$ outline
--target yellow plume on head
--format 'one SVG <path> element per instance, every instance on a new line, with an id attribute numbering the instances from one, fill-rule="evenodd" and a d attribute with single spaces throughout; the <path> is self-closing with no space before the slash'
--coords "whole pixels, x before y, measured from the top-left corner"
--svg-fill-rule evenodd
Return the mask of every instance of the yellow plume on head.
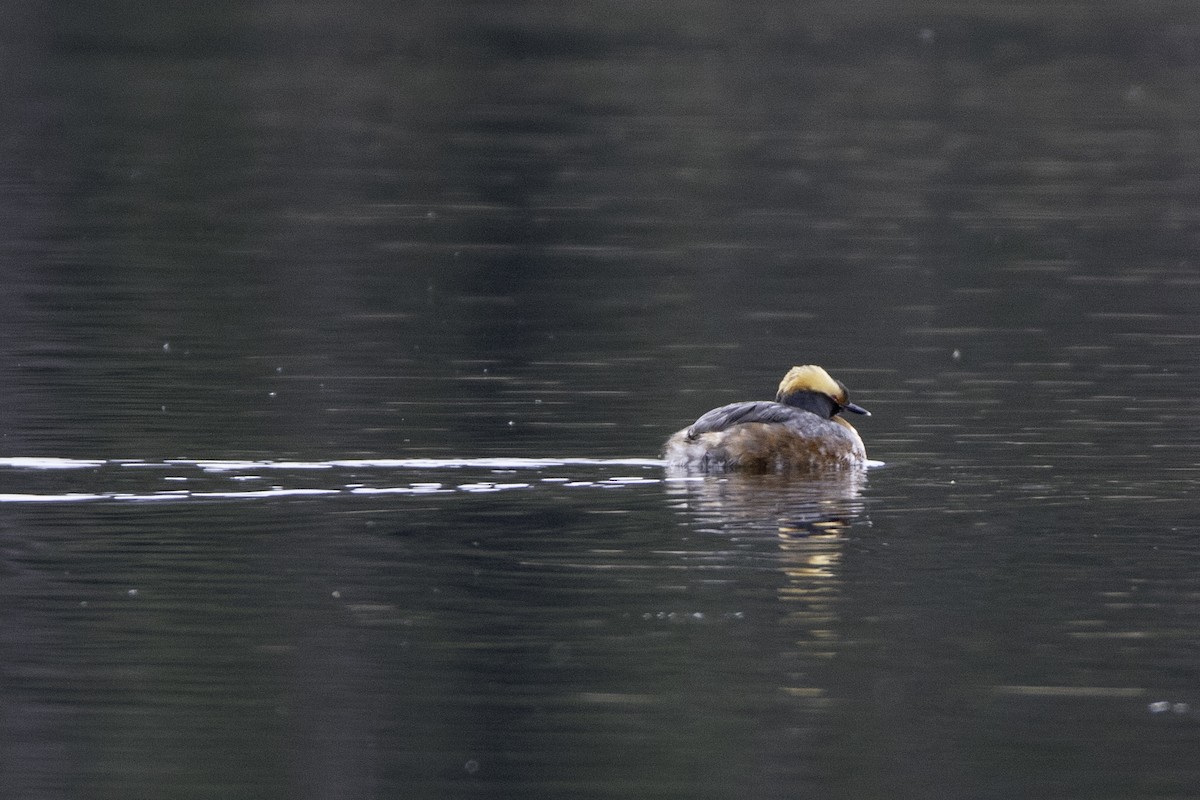
<path id="1" fill-rule="evenodd" d="M 810 391 L 822 393 L 832 398 L 841 405 L 847 401 L 847 393 L 845 388 L 842 384 L 831 377 L 822 367 L 814 365 L 793 366 L 786 374 L 779 385 L 777 397 L 781 398 L 789 394 L 802 391 Z"/>

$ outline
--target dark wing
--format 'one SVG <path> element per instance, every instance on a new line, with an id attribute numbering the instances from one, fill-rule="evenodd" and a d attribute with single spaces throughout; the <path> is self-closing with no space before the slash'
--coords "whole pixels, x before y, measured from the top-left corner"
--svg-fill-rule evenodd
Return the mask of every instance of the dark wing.
<path id="1" fill-rule="evenodd" d="M 801 409 L 771 401 L 736 402 L 711 410 L 700 417 L 688 429 L 687 437 L 692 440 L 705 433 L 722 431 L 734 425 L 749 423 L 803 423 L 805 419 L 814 417 L 813 413 Z"/>

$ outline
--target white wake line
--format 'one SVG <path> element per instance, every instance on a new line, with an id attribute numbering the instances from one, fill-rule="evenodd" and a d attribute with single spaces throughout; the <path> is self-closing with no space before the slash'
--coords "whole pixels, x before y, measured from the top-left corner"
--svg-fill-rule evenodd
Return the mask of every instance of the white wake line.
<path id="1" fill-rule="evenodd" d="M 169 459 L 161 461 L 150 461 L 138 459 L 79 459 L 48 457 L 0 457 L 0 467 L 24 470 L 67 470 L 90 469 L 112 466 L 131 468 L 161 468 L 194 467 L 210 472 L 232 472 L 262 470 L 324 470 L 341 468 L 350 469 L 418 469 L 423 470 L 473 468 L 514 470 L 519 469 L 539 469 L 568 466 L 665 467 L 667 462 L 658 459 L 638 458 L 599 459 L 595 458 L 538 458 L 508 457 L 468 458 L 341 459 L 326 461 L 224 460 L 220 459 Z"/>
<path id="2" fill-rule="evenodd" d="M 287 497 L 378 495 L 417 495 L 462 493 L 477 494 L 536 488 L 536 483 L 476 481 L 462 484 L 414 483 L 407 486 L 372 487 L 359 485 L 349 485 L 343 488 L 315 488 L 275 486 L 263 489 L 217 491 L 207 490 L 169 490 L 145 493 L 123 492 L 77 492 L 41 494 L 25 493 L 0 493 L 0 503 L 74 503 L 100 501 L 139 502 L 163 502 L 195 500 L 250 500 Z M 540 479 L 542 484 L 573 488 L 591 487 L 605 489 L 673 483 L 678 479 L 634 476 L 615 476 L 596 481 L 576 480 L 556 477 Z"/>
<path id="3" fill-rule="evenodd" d="M 641 475 L 575 476 L 543 475 L 528 483 L 516 477 L 510 480 L 477 480 L 441 482 L 410 480 L 407 485 L 368 486 L 357 476 L 340 476 L 339 488 L 291 487 L 276 485 L 242 489 L 174 489 L 146 492 L 109 491 L 89 492 L 80 491 L 39 493 L 0 492 L 0 503 L 168 502 L 219 500 L 253 500 L 288 497 L 399 495 L 485 493 L 533 489 L 539 485 L 575 488 L 615 489 L 652 484 L 675 484 L 705 480 L 704 476 L 663 474 L 647 476 L 644 470 L 667 467 L 663 460 L 643 458 L 446 458 L 342 459 L 327 461 L 176 459 L 153 461 L 138 459 L 78 459 L 47 457 L 0 457 L 0 468 L 25 471 L 144 468 L 182 472 L 192 469 L 212 475 L 226 475 L 233 482 L 265 480 L 257 474 L 269 471 L 380 470 L 437 470 L 480 469 L 500 473 L 573 467 L 640 468 Z M 185 483 L 193 479 L 175 473 L 164 480 Z M 883 462 L 868 462 L 869 467 L 883 466 Z"/>

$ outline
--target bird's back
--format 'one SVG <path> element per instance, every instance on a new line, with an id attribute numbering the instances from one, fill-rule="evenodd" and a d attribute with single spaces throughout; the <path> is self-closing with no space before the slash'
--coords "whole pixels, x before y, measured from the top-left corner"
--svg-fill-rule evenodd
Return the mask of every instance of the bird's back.
<path id="1" fill-rule="evenodd" d="M 670 437 L 665 445 L 664 458 L 671 466 L 692 471 L 717 472 L 733 470 L 759 472 L 838 469 L 864 465 L 866 460 L 865 448 L 857 432 L 840 418 L 824 419 L 810 412 L 775 402 L 746 402 L 722 406 L 703 415 L 694 424 Z"/>

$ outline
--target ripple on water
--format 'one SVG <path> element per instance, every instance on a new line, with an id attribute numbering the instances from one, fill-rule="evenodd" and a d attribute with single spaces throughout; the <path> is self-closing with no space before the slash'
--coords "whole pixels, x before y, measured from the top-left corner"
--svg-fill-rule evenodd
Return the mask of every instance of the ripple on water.
<path id="1" fill-rule="evenodd" d="M 17 503 L 85 502 L 89 501 L 162 502 L 189 500 L 246 500 L 300 497 L 467 493 L 472 494 L 533 490 L 540 486 L 585 487 L 616 489 L 661 483 L 661 460 L 641 458 L 611 459 L 577 458 L 465 458 L 341 459 L 327 461 L 174 459 L 159 461 L 132 459 L 80 459 L 16 457 L 0 459 L 0 469 L 10 469 L 18 482 L 23 475 L 39 485 L 28 491 L 11 491 L 0 495 L 0 502 Z M 577 475 L 549 474 L 532 481 L 483 479 L 472 475 L 467 481 L 428 480 L 442 473 L 485 471 L 493 475 L 521 475 L 549 470 L 583 472 Z M 45 476 L 57 472 L 88 473 L 89 491 L 67 490 L 60 486 L 45 486 Z M 394 483 L 395 472 L 423 472 L 425 479 Z M 653 475 L 630 474 L 632 468 L 655 471 Z M 148 470 L 155 470 L 150 478 L 136 477 Z M 171 483 L 170 489 L 161 488 L 162 483 Z"/>

